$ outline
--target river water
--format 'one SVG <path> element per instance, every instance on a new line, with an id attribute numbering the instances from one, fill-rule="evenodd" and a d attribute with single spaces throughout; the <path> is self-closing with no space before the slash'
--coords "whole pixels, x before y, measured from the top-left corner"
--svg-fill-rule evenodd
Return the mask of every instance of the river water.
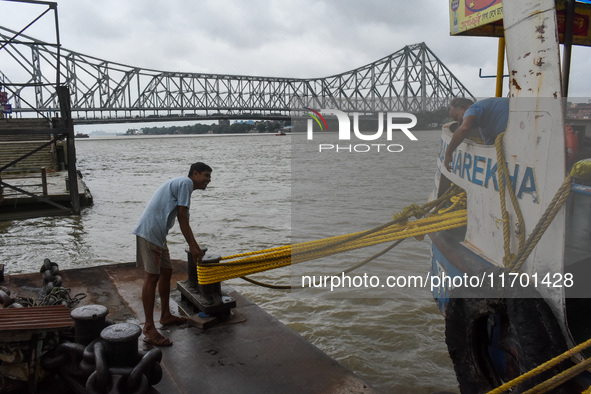
<path id="1" fill-rule="evenodd" d="M 76 141 L 78 167 L 94 198 L 94 206 L 84 209 L 80 217 L 52 217 L 0 223 L 0 242 L 3 262 L 8 273 L 37 272 L 44 258 L 49 258 L 65 268 L 135 261 L 135 240 L 132 231 L 148 200 L 159 185 L 171 177 L 185 176 L 191 162 L 202 161 L 213 167 L 212 181 L 206 190 L 193 192 L 190 220 L 198 242 L 213 254 L 228 255 L 369 229 L 391 220 L 392 214 L 412 203 L 425 203 L 432 188 L 440 137 L 438 131 L 414 131 L 419 141 L 410 141 L 402 135 L 396 143 L 405 148 L 400 152 L 379 151 L 349 152 L 343 144 L 340 151 L 319 151 L 318 143 L 334 141 L 334 135 L 321 135 L 313 143 L 299 135 L 277 136 L 273 135 L 132 137 L 93 138 Z M 353 282 L 336 289 L 325 288 L 301 289 L 302 276 L 335 275 L 383 249 L 387 245 L 379 245 L 255 275 L 254 279 L 295 286 L 292 292 L 257 287 L 236 278 L 227 282 L 332 357 L 353 371 L 376 388 L 393 393 L 427 393 L 443 390 L 455 391 L 457 385 L 444 340 L 444 322 L 431 297 L 430 289 L 409 285 L 401 287 L 382 286 L 389 276 L 426 275 L 429 269 L 429 241 L 410 239 L 377 259 L 349 274 Z M 168 238 L 172 258 L 185 259 L 185 242 L 176 224 Z M 379 282 L 361 284 L 364 275 Z"/>

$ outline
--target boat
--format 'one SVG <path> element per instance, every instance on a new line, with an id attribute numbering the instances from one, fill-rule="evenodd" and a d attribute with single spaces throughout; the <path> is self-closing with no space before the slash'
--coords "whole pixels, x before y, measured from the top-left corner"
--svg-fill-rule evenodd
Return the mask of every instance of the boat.
<path id="1" fill-rule="evenodd" d="M 77 133 L 75 136 L 75 138 L 90 138 L 88 134 L 82 133 Z"/>
<path id="2" fill-rule="evenodd" d="M 586 360 L 591 353 L 568 352 L 563 362 L 522 382 L 513 380 L 591 337 L 591 299 L 587 287 L 591 280 L 591 165 L 588 147 L 579 146 L 591 129 L 589 122 L 582 122 L 582 132 L 574 137 L 566 122 L 571 44 L 591 46 L 590 23 L 591 3 L 576 1 L 534 0 L 473 2 L 450 0 L 451 35 L 475 35 L 499 37 L 499 71 L 497 75 L 497 96 L 502 96 L 504 60 L 505 51 L 509 77 L 509 118 L 506 130 L 492 146 L 467 138 L 455 149 L 452 170 L 448 171 L 444 164 L 444 153 L 458 124 L 454 122 L 443 125 L 431 201 L 455 187 L 465 192 L 467 223 L 465 227 L 431 234 L 431 278 L 438 278 L 432 294 L 445 319 L 445 338 L 462 394 L 486 392 L 504 385 L 520 393 L 574 365 L 583 372 L 556 388 L 557 392 L 580 392 L 591 386 Z M 560 43 L 564 44 L 564 59 L 560 59 Z"/>

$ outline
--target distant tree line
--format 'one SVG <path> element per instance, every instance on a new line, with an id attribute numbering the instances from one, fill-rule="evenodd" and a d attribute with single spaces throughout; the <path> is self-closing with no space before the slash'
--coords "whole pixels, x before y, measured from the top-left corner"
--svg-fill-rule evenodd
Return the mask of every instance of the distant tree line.
<path id="1" fill-rule="evenodd" d="M 415 113 L 417 120 L 417 124 L 414 128 L 418 130 L 429 129 L 434 128 L 439 129 L 442 125 L 453 120 L 449 116 L 449 108 L 441 108 L 431 112 L 427 112 Z"/>
<path id="2" fill-rule="evenodd" d="M 264 133 L 276 132 L 290 122 L 270 121 L 262 121 L 254 123 L 248 123 L 218 124 L 206 125 L 198 123 L 193 125 L 181 126 L 146 127 L 142 129 L 143 135 L 157 135 L 180 134 L 206 134 L 210 133 L 217 134 L 236 134 L 253 132 Z M 130 129 L 125 133 L 128 135 L 136 134 L 136 130 Z"/>
<path id="3" fill-rule="evenodd" d="M 253 132 L 264 133 L 272 133 L 292 123 L 289 121 L 262 121 L 246 123 L 247 122 L 240 122 L 229 124 L 229 121 L 221 122 L 221 124 L 216 124 L 206 125 L 198 123 L 193 125 L 181 126 L 146 127 L 142 129 L 144 135 L 192 134 L 207 134 L 211 132 L 213 134 L 237 134 Z M 414 113 L 417 117 L 417 125 L 413 128 L 418 130 L 427 129 L 439 129 L 441 125 L 450 121 L 449 112 L 447 108 L 443 108 L 430 112 Z M 132 135 L 138 132 L 133 129 L 129 129 L 125 134 Z"/>

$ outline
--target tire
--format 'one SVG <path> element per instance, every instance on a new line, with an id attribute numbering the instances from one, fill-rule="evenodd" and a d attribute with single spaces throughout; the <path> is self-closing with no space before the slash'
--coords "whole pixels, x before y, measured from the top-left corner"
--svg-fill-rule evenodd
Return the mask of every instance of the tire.
<path id="1" fill-rule="evenodd" d="M 461 392 L 468 394 L 487 392 L 564 352 L 567 348 L 561 329 L 548 304 L 539 295 L 535 289 L 525 288 L 518 289 L 520 298 L 516 298 L 517 292 L 510 289 L 493 289 L 487 292 L 485 298 L 465 298 L 461 296 L 475 296 L 465 289 L 459 288 L 453 291 L 446 310 L 446 342 L 454 367 Z M 529 379 L 517 387 L 517 392 L 521 392 L 558 373 L 560 370 L 551 370 L 534 378 Z"/>
<path id="2" fill-rule="evenodd" d="M 487 340 L 484 335 L 489 316 L 499 313 L 506 309 L 505 303 L 501 300 L 486 299 L 452 298 L 447 306 L 446 317 L 445 336 L 449 354 L 453 362 L 454 368 L 459 385 L 461 393 L 471 394 L 490 391 L 501 384 L 502 380 L 495 374 L 489 373 L 494 369 L 489 359 L 484 356 L 485 347 Z"/>

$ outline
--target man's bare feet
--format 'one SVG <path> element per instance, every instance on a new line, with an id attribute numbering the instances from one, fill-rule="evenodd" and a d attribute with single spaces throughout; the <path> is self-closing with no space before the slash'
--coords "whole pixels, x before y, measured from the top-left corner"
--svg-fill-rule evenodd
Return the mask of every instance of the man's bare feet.
<path id="1" fill-rule="evenodd" d="M 168 325 L 179 325 L 183 324 L 187 322 L 187 318 L 183 317 L 176 316 L 171 314 L 160 319 L 160 322 L 163 326 Z"/>
<path id="2" fill-rule="evenodd" d="M 155 346 L 163 347 L 172 345 L 172 341 L 165 337 L 161 334 L 155 329 L 143 330 L 144 337 L 143 341 L 148 344 Z"/>

